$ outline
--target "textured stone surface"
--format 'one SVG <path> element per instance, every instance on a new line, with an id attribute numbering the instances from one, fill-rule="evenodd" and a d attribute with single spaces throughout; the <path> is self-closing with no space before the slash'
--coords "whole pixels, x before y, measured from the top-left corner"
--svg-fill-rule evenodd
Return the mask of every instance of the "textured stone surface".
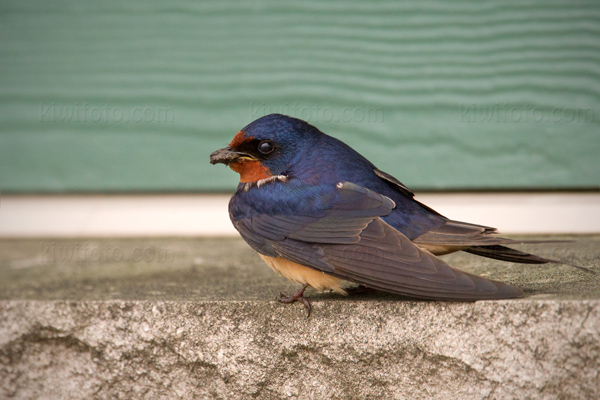
<path id="1" fill-rule="evenodd" d="M 300 305 L 284 306 L 272 301 L 279 289 L 295 289 L 259 262 L 239 240 L 114 240 L 86 242 L 54 241 L 55 249 L 78 245 L 93 248 L 118 248 L 124 255 L 139 247 L 173 251 L 171 258 L 128 261 L 88 256 L 68 259 L 50 258 L 45 241 L 1 241 L 0 249 L 0 398 L 28 399 L 133 398 L 314 399 L 318 398 L 477 399 L 548 398 L 591 399 L 600 397 L 600 307 L 598 280 L 566 266 L 522 266 L 485 260 L 469 255 L 450 256 L 449 262 L 464 269 L 521 285 L 530 296 L 520 300 L 467 303 L 422 302 L 379 293 L 344 298 L 334 294 L 311 294 L 315 311 L 309 320 Z M 540 255 L 560 257 L 597 269 L 598 237 L 588 236 L 569 244 L 537 245 Z"/>

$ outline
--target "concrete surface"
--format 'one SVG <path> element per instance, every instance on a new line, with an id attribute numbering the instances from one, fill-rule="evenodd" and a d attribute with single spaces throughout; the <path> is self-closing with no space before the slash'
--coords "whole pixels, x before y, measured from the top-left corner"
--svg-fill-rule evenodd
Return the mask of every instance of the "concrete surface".
<path id="1" fill-rule="evenodd" d="M 313 300 L 313 315 L 307 320 L 301 304 L 281 305 L 274 300 L 281 289 L 291 293 L 297 287 L 274 274 L 240 239 L 168 239 L 0 240 L 0 398 L 30 399 L 132 398 L 313 399 L 482 399 L 592 399 L 600 397 L 600 279 L 564 265 L 527 266 L 488 260 L 466 254 L 449 255 L 447 261 L 460 268 L 523 287 L 528 297 L 519 300 L 466 303 L 423 302 L 381 293 L 343 297 L 335 294 L 307 292 Z M 600 236 L 554 236 L 572 242 L 521 245 L 522 249 L 599 270 Z"/>

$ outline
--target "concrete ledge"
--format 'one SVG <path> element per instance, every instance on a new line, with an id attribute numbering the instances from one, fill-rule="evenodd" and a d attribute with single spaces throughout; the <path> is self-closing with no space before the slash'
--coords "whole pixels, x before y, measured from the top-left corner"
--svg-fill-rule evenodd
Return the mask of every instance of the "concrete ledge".
<path id="1" fill-rule="evenodd" d="M 461 304 L 374 301 L 352 302 L 319 302 L 314 318 L 306 321 L 299 309 L 261 302 L 160 302 L 138 301 L 73 302 L 5 301 L 0 304 L 3 322 L 1 350 L 2 370 L 1 392 L 3 398 L 44 398 L 48 399 L 117 398 L 257 398 L 266 399 L 295 398 L 308 399 L 331 398 L 408 398 L 412 399 L 551 398 L 590 399 L 599 397 L 600 302 L 596 301 L 531 301 Z"/>
<path id="2" fill-rule="evenodd" d="M 0 241 L 0 393 L 0 398 L 97 399 L 130 398 L 316 399 L 321 398 L 459 399 L 503 398 L 588 399 L 600 397 L 600 290 L 596 279 L 564 265 L 524 266 L 485 260 L 466 254 L 450 255 L 449 262 L 458 267 L 522 286 L 529 296 L 521 300 L 466 303 L 422 302 L 380 293 L 345 297 L 334 294 L 312 292 L 314 315 L 308 320 L 300 305 L 283 306 L 273 300 L 279 289 L 292 290 L 296 287 L 276 276 L 238 239 L 207 240 L 187 239 L 123 240 L 111 239 L 88 242 L 23 240 Z M 575 237 L 575 242 L 537 245 L 539 255 L 566 258 L 597 270 L 598 236 Z M 173 258 L 98 260 L 90 255 L 60 260 L 56 252 L 74 246 L 102 249 L 118 248 L 124 256 L 134 254 L 134 249 L 171 249 Z M 54 245 L 54 256 L 46 249 Z"/>

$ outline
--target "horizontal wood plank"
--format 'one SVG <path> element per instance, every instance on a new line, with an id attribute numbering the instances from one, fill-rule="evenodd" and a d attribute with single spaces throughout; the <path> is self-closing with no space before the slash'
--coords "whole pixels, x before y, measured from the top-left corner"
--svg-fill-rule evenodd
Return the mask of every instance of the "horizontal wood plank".
<path id="1" fill-rule="evenodd" d="M 236 175 L 224 168 L 209 166 L 208 154 L 226 144 L 241 127 L 264 114 L 279 112 L 306 119 L 327 133 L 346 141 L 378 165 L 414 189 L 598 188 L 600 179 L 600 3 L 552 1 L 494 2 L 462 1 L 350 2 L 207 1 L 81 2 L 66 0 L 58 2 L 4 2 L 0 7 L 0 190 L 7 192 L 114 191 L 220 191 L 235 188 Z"/>

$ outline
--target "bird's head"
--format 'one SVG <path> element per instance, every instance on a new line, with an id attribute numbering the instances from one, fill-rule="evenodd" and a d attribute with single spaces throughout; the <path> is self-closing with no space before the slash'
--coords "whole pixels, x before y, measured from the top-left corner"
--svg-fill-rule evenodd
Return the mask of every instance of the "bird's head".
<path id="1" fill-rule="evenodd" d="M 213 152 L 210 156 L 211 164 L 223 163 L 240 174 L 240 182 L 253 182 L 270 177 L 284 174 L 289 170 L 297 155 L 309 150 L 321 133 L 314 127 L 302 120 L 278 114 L 270 114 L 254 121 L 238 132 L 227 147 Z"/>

